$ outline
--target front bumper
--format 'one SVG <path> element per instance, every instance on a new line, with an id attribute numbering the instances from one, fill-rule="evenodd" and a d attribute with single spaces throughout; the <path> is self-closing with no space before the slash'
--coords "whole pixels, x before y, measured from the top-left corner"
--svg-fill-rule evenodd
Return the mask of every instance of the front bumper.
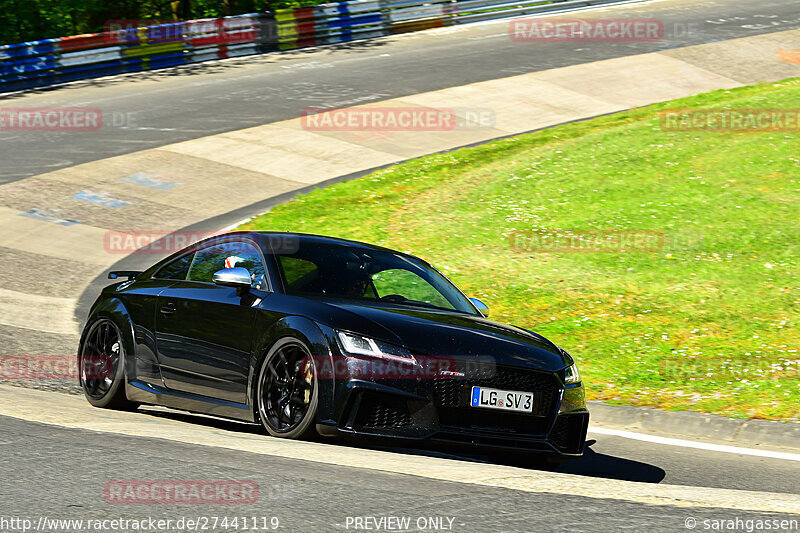
<path id="1" fill-rule="evenodd" d="M 339 388 L 337 417 L 317 426 L 321 434 L 334 435 L 392 438 L 448 443 L 470 446 L 549 452 L 567 455 L 579 455 L 583 453 L 589 417 L 586 407 L 582 383 L 565 386 L 559 374 L 514 367 L 495 366 L 488 372 L 457 377 L 402 380 L 374 380 L 350 379 Z M 468 397 L 473 385 L 516 391 L 533 392 L 535 396 L 533 413 L 518 413 L 470 407 Z"/>

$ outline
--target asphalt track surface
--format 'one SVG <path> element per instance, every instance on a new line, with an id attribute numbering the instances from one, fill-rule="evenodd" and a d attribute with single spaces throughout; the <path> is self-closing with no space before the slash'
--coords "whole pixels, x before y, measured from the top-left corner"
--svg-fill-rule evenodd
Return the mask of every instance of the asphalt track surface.
<path id="1" fill-rule="evenodd" d="M 686 508 L 622 501 L 609 498 L 599 484 L 597 497 L 527 493 L 499 488 L 449 482 L 373 470 L 324 464 L 162 440 L 62 428 L 0 416 L 4 431 L 2 435 L 4 483 L 0 485 L 1 517 L 22 517 L 35 523 L 43 516 L 52 519 L 116 519 L 255 516 L 278 517 L 281 531 L 331 531 L 348 529 L 347 517 L 410 516 L 413 524 L 420 517 L 452 517 L 452 531 L 686 531 L 686 519 L 707 520 L 751 520 L 798 519 L 797 515 L 708 508 Z M 110 504 L 104 499 L 103 486 L 110 481 L 139 480 L 213 480 L 253 480 L 259 487 L 258 504 Z M 669 468 L 672 483 L 696 481 L 699 475 L 679 466 L 684 458 L 679 451 L 638 445 L 638 452 L 650 453 L 655 463 L 628 464 L 622 469 L 645 482 L 656 483 L 664 470 L 655 464 Z M 769 476 L 780 472 L 782 478 L 798 480 L 799 465 L 758 460 L 749 465 L 753 472 L 762 469 L 763 482 L 769 484 Z M 581 461 L 587 464 L 610 461 L 604 453 L 590 453 Z M 629 447 L 625 442 L 608 441 L 602 446 L 593 443 L 590 449 Z M 736 485 L 736 474 L 725 480 L 724 466 L 718 474 L 722 485 Z M 229 423 L 197 419 L 196 423 L 228 428 Z M 744 475 L 741 485 L 755 488 L 761 483 Z M 748 457 L 732 457 L 729 464 L 748 462 Z M 241 425 L 241 431 L 250 431 L 252 426 Z"/>
<path id="2" fill-rule="evenodd" d="M 507 20 L 462 26 L 336 46 L 207 63 L 194 66 L 91 81 L 23 95 L 0 97 L 0 107 L 92 107 L 102 109 L 107 120 L 105 128 L 92 132 L 0 132 L 0 184 L 49 171 L 125 153 L 300 116 L 303 109 L 314 107 L 343 107 L 571 65 L 772 32 L 800 28 L 800 0 L 660 0 L 559 15 L 568 18 L 580 17 L 660 19 L 664 25 L 664 39 L 652 42 L 569 43 L 559 42 L 515 42 L 509 37 Z"/>

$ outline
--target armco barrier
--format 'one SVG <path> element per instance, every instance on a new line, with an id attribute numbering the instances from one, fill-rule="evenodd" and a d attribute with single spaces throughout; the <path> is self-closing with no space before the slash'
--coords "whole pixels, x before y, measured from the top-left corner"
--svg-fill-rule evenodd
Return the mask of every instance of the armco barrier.
<path id="1" fill-rule="evenodd" d="M 274 13 L 255 13 L 222 18 L 160 23 L 149 26 L 0 46 L 0 93 L 47 86 L 65 82 L 195 63 L 216 59 L 241 56 L 327 44 L 340 43 L 456 24 L 637 0 L 445 0 L 353 0 L 303 8 L 278 10 Z"/>

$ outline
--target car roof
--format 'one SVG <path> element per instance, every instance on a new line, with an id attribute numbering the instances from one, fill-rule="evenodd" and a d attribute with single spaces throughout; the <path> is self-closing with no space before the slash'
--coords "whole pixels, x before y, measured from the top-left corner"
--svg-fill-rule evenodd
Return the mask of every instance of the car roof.
<path id="1" fill-rule="evenodd" d="M 262 231 L 240 231 L 223 234 L 216 237 L 224 237 L 242 235 L 259 236 L 265 240 L 275 242 L 288 237 L 295 238 L 304 243 L 317 244 L 345 245 L 356 248 L 380 251 L 398 254 L 414 259 L 428 265 L 426 261 L 413 255 L 388 248 L 359 241 L 342 238 L 316 234 L 292 232 Z"/>
<path id="2" fill-rule="evenodd" d="M 273 250 L 294 249 L 293 245 L 287 248 L 281 239 L 291 238 L 306 243 L 337 245 L 341 245 L 364 250 L 380 251 L 400 255 L 414 260 L 430 268 L 434 268 L 429 262 L 414 255 L 381 246 L 353 240 L 316 234 L 293 232 L 241 230 L 217 234 L 201 240 L 163 259 L 147 268 L 144 272 L 149 273 L 155 272 L 188 251 L 211 243 L 215 241 L 238 237 L 246 237 L 259 243 L 262 247 L 268 243 Z M 275 255 L 280 255 L 280 251 L 275 251 Z"/>

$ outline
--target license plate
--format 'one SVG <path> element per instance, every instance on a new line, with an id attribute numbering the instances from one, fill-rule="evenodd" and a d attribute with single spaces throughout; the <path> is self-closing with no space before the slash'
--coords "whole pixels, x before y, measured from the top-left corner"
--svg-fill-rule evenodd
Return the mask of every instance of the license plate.
<path id="1" fill-rule="evenodd" d="M 532 412 L 534 404 L 534 393 L 515 391 L 510 391 L 481 387 L 472 387 L 471 402 L 472 407 L 486 408 L 519 412 Z"/>

